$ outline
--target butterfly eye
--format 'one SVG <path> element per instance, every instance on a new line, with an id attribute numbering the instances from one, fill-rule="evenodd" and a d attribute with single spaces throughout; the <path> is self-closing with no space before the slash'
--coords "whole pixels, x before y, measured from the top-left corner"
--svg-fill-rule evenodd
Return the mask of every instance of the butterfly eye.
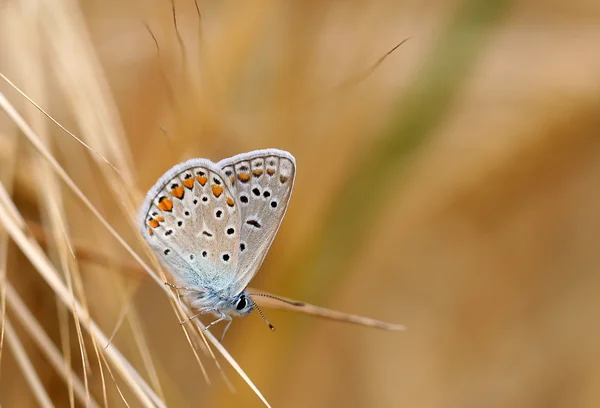
<path id="1" fill-rule="evenodd" d="M 237 302 L 236 306 L 236 310 L 240 311 L 244 309 L 247 305 L 246 297 L 242 295 Z"/>

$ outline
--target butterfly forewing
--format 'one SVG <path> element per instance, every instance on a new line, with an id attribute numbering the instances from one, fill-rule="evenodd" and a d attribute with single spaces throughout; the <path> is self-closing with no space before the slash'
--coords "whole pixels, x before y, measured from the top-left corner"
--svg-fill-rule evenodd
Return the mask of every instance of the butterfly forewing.
<path id="1" fill-rule="evenodd" d="M 285 214 L 292 190 L 295 177 L 295 159 L 290 153 L 275 149 L 265 149 L 238 155 L 218 163 L 231 188 L 240 211 L 241 225 L 239 256 L 235 282 L 231 290 L 238 292 L 242 291 L 259 269 L 270 247 Z"/>
<path id="2" fill-rule="evenodd" d="M 193 159 L 176 166 L 163 175 L 149 192 L 142 207 L 141 214 L 142 235 L 167 267 L 180 282 L 184 286 L 213 291 L 227 290 L 237 278 L 237 270 L 241 229 L 239 208 L 230 186 L 218 167 L 207 159 Z"/>

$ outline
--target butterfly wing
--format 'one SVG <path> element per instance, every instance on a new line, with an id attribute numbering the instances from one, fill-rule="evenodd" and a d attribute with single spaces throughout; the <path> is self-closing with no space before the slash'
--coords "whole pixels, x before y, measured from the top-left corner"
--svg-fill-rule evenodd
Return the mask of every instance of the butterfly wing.
<path id="1" fill-rule="evenodd" d="M 241 223 L 240 248 L 236 278 L 232 288 L 237 294 L 243 290 L 258 271 L 270 247 L 285 214 L 292 191 L 296 172 L 295 159 L 289 152 L 276 149 L 265 149 L 242 154 L 223 160 L 217 163 L 231 188 L 239 207 Z"/>
<path id="2" fill-rule="evenodd" d="M 148 193 L 140 212 L 141 234 L 180 284 L 200 290 L 221 291 L 228 289 L 237 278 L 236 274 L 238 262 L 240 235 L 240 209 L 229 186 L 224 179 L 218 166 L 206 159 L 192 159 L 174 167 L 165 173 Z"/>

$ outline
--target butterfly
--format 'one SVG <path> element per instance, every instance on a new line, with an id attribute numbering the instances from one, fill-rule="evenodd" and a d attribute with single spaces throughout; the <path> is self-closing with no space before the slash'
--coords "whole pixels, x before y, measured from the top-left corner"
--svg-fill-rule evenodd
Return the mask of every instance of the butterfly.
<path id="1" fill-rule="evenodd" d="M 295 157 L 288 152 L 276 149 L 263 149 L 241 154 L 214 163 L 208 159 L 196 158 L 174 166 L 163 175 L 148 192 L 140 211 L 140 223 L 142 236 L 171 273 L 178 285 L 168 284 L 174 288 L 185 290 L 185 295 L 190 305 L 201 313 L 211 313 L 217 317 L 206 329 L 221 321 L 227 321 L 222 338 L 232 322 L 232 316 L 246 316 L 256 308 L 272 330 L 273 326 L 268 322 L 247 290 L 247 285 L 257 273 L 266 256 L 284 217 L 292 192 L 296 171 Z M 292 306 L 300 306 L 300 302 L 278 299 Z M 257 292 L 251 296 L 272 296 Z"/>

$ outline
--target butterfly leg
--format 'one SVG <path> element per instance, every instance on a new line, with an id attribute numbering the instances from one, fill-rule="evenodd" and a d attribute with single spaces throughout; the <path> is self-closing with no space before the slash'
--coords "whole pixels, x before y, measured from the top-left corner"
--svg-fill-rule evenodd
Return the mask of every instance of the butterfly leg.
<path id="1" fill-rule="evenodd" d="M 220 311 L 219 310 L 220 317 L 207 325 L 203 330 L 203 331 L 207 331 L 209 328 L 223 320 L 231 320 L 231 318 Z"/>
<path id="2" fill-rule="evenodd" d="M 164 282 L 165 285 L 177 290 L 193 290 L 187 287 L 183 287 L 177 286 L 169 282 Z"/>
<path id="3" fill-rule="evenodd" d="M 226 333 L 230 326 L 232 322 L 232 318 L 231 316 L 227 316 L 226 319 L 228 322 L 223 331 L 220 338 L 220 342 L 222 343 Z"/>
<path id="4" fill-rule="evenodd" d="M 180 321 L 181 326 L 182 325 L 185 324 L 194 319 L 202 314 L 203 313 L 200 313 L 196 314 L 183 321 Z"/>

